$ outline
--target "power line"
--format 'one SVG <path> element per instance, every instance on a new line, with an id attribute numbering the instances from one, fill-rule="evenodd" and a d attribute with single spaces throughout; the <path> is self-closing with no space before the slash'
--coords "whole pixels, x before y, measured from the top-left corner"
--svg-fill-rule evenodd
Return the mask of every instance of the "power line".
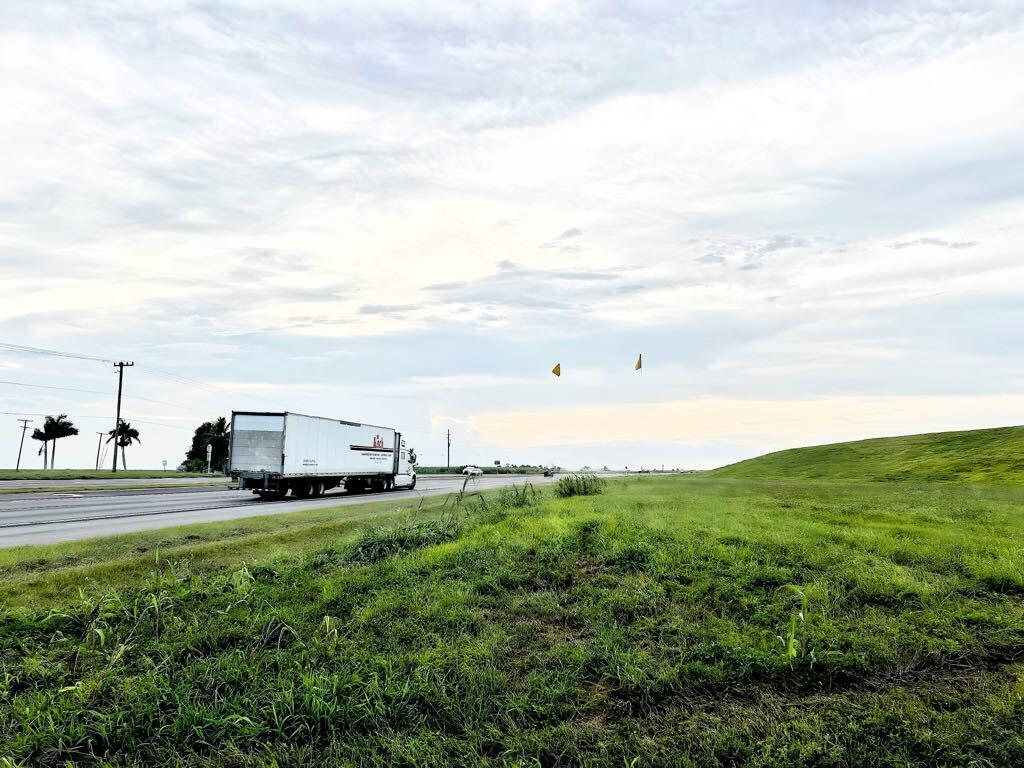
<path id="1" fill-rule="evenodd" d="M 265 403 L 269 403 L 275 407 L 279 407 L 280 404 L 252 394 L 235 391 L 218 385 L 194 379 L 140 363 L 138 366 L 141 372 L 163 377 L 179 382 L 202 387 L 210 391 L 220 394 L 226 394 L 238 397 L 243 397 L 259 401 Z"/>
<path id="2" fill-rule="evenodd" d="M 109 395 L 110 391 L 105 391 L 68 387 L 62 387 L 50 385 L 44 385 L 31 383 L 0 380 L 0 385 L 8 385 L 32 388 L 56 390 L 83 393 Z M 204 409 L 198 409 L 169 402 L 137 395 L 133 395 L 133 399 L 164 405 L 184 410 L 190 410 L 197 413 L 209 413 Z"/>
<path id="3" fill-rule="evenodd" d="M 0 412 L 0 415 L 31 416 L 42 416 L 53 415 L 51 414 L 23 412 L 22 412 Z M 107 417 L 92 416 L 88 416 L 84 417 L 80 416 L 76 416 L 76 418 L 105 418 Z"/>
<path id="4" fill-rule="evenodd" d="M 30 383 L 0 380 L 0 384 L 33 388 L 58 390 L 85 393 L 109 395 L 109 392 L 104 391 L 47 385 L 34 384 Z"/>
<path id="5" fill-rule="evenodd" d="M 77 387 L 56 387 L 49 384 L 32 384 L 22 381 L 0 381 L 0 384 L 8 384 L 13 387 L 31 387 L 34 389 L 58 389 L 64 392 L 85 392 L 88 394 L 110 394 L 110 392 L 105 392 L 99 389 L 80 389 Z"/>
<path id="6" fill-rule="evenodd" d="M 279 404 L 252 394 L 238 392 L 224 387 L 188 377 L 151 366 L 139 363 L 138 368 L 154 375 L 205 388 L 211 391 L 232 395 L 238 397 L 245 397 L 267 403 L 271 403 L 278 408 Z M 4 349 L 14 352 L 45 355 L 98 362 L 116 365 L 116 361 L 107 358 L 16 344 L 5 342 L 0 342 L 0 349 Z"/>
<path id="7" fill-rule="evenodd" d="M 6 349 L 10 351 L 33 354 L 38 354 L 93 361 L 107 363 L 115 362 L 104 358 L 76 353 L 71 353 L 29 346 L 0 342 L 0 349 Z"/>
<path id="8" fill-rule="evenodd" d="M 130 421 L 138 423 L 147 424 L 155 426 L 192 431 L 191 428 L 172 424 L 165 422 L 136 418 L 132 417 Z M 66 414 L 71 418 L 80 420 L 82 419 L 109 420 L 109 415 L 104 416 L 89 414 Z M 36 416 L 43 417 L 53 414 L 22 412 L 0 412 L 0 415 L 31 416 Z"/>
<path id="9" fill-rule="evenodd" d="M 148 373 L 159 376 L 172 379 L 183 383 L 187 383 L 199 386 L 215 391 L 222 392 L 228 394 L 239 394 L 218 385 L 190 378 L 182 375 L 156 368 L 155 367 L 140 363 L 138 367 Z"/>

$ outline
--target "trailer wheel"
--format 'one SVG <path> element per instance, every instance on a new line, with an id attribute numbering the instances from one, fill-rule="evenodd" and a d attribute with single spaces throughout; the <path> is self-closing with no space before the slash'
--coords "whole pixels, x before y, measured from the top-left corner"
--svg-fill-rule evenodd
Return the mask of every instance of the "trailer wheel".
<path id="1" fill-rule="evenodd" d="M 312 490 L 311 483 L 300 483 L 295 486 L 293 493 L 295 497 L 304 499 L 310 497 Z"/>
<path id="2" fill-rule="evenodd" d="M 325 492 L 325 486 L 323 482 L 318 482 L 313 485 L 312 497 L 322 497 Z"/>

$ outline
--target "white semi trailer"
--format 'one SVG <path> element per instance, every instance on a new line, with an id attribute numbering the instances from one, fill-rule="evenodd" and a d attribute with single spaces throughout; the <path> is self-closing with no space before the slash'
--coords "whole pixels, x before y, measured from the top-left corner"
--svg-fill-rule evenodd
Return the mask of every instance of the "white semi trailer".
<path id="1" fill-rule="evenodd" d="M 416 487 L 415 455 L 395 429 L 341 420 L 309 416 L 287 412 L 234 412 L 232 417 L 229 463 L 231 477 L 239 482 L 239 489 L 251 490 L 262 498 L 308 498 L 322 495 L 326 491 L 342 485 L 348 492 L 376 492 Z"/>

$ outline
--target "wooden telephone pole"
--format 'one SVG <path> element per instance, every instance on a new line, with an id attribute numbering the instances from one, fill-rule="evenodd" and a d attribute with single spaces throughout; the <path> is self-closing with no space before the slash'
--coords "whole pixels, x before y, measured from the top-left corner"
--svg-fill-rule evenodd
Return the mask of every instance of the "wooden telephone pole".
<path id="1" fill-rule="evenodd" d="M 16 471 L 20 470 L 20 461 L 22 453 L 24 438 L 28 425 L 33 420 L 29 419 L 16 419 L 22 423 L 22 431 L 16 467 Z"/>
<path id="2" fill-rule="evenodd" d="M 124 368 L 133 366 L 135 362 L 122 362 L 114 363 L 114 367 L 119 368 L 118 390 L 117 399 L 115 429 L 114 428 L 113 439 L 114 446 L 112 471 L 116 474 L 117 468 L 117 452 L 120 434 L 122 393 Z"/>
<path id="3" fill-rule="evenodd" d="M 98 442 L 95 465 L 95 469 L 98 471 L 100 468 L 100 456 L 102 444 L 102 438 L 108 434 L 105 432 L 97 432 L 98 438 Z"/>

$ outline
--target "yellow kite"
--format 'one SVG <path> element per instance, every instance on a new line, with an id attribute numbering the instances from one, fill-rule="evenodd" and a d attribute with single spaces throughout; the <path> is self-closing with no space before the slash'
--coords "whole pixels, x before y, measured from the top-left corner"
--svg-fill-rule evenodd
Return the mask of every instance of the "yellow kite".
<path id="1" fill-rule="evenodd" d="M 557 377 L 560 377 L 561 373 L 561 371 L 560 362 L 553 367 L 551 372 Z"/>
<path id="2" fill-rule="evenodd" d="M 636 362 L 635 365 L 634 370 L 638 371 L 642 370 L 642 352 L 638 357 Z"/>

